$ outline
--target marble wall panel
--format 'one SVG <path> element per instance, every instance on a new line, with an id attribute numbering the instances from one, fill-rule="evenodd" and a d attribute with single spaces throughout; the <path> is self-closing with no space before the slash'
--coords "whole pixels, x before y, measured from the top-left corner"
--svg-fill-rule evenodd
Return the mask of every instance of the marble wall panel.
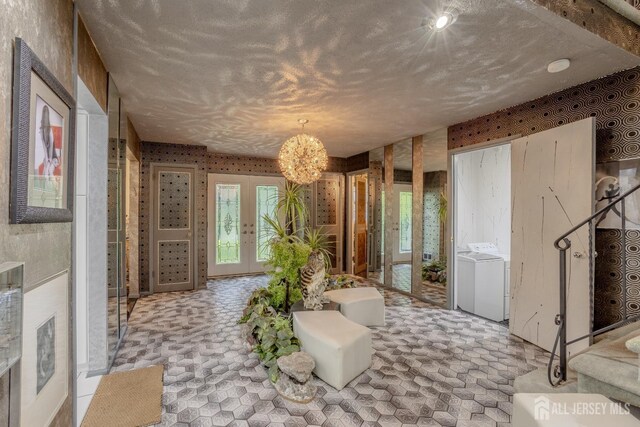
<path id="1" fill-rule="evenodd" d="M 587 119 L 514 140 L 511 147 L 512 168 L 512 218 L 510 308 L 510 332 L 547 350 L 551 351 L 557 330 L 554 320 L 559 310 L 559 271 L 558 252 L 554 247 L 554 241 L 562 234 L 592 213 L 594 204 L 593 192 L 595 119 Z M 576 338 L 590 331 L 590 310 L 589 237 L 587 228 L 583 228 L 570 236 L 572 244 L 567 261 L 567 271 L 570 271 L 567 288 L 568 307 L 567 316 L 568 339 Z M 578 351 L 589 344 L 583 341 L 570 346 L 569 351 Z"/>
<path id="2" fill-rule="evenodd" d="M 462 249 L 469 243 L 489 242 L 497 244 L 500 253 L 509 253 L 511 248 L 511 231 L 510 227 L 511 213 L 511 161 L 509 145 L 505 145 L 455 155 L 456 184 L 457 226 L 456 244 Z"/>

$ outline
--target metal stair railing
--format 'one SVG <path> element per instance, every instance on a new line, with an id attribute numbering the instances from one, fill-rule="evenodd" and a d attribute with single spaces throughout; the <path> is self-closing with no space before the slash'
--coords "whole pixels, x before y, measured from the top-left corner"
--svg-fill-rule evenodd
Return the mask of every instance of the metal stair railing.
<path id="1" fill-rule="evenodd" d="M 567 380 L 567 350 L 568 346 L 585 339 L 594 337 L 640 319 L 640 315 L 629 316 L 627 312 L 627 292 L 628 286 L 626 274 L 627 251 L 626 244 L 626 199 L 640 188 L 640 184 L 620 195 L 610 197 L 610 203 L 573 227 L 557 239 L 554 243 L 555 248 L 559 250 L 559 312 L 555 318 L 555 323 L 559 328 L 555 339 L 547 369 L 548 381 L 552 386 L 556 386 Z M 594 307 L 593 308 L 594 261 L 597 254 L 594 249 L 593 234 L 595 227 L 610 211 L 618 209 L 621 220 L 622 258 L 622 320 L 594 331 L 593 327 Z M 576 338 L 567 338 L 567 284 L 568 280 L 567 261 L 572 242 L 569 237 L 584 227 L 588 227 L 589 237 L 589 275 L 591 296 L 590 297 L 591 332 Z M 572 255 L 580 258 L 580 254 L 576 253 Z M 558 363 L 554 365 L 554 361 L 557 356 Z"/>

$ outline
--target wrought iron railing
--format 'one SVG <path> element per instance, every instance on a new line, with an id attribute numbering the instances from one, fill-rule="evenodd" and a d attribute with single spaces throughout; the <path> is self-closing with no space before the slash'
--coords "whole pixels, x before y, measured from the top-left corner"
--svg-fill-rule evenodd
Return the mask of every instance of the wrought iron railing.
<path id="1" fill-rule="evenodd" d="M 628 287 L 626 270 L 627 266 L 626 203 L 628 197 L 640 189 L 640 184 L 629 190 L 622 194 L 612 194 L 607 198 L 611 201 L 604 207 L 598 210 L 592 215 L 572 228 L 557 239 L 553 245 L 559 250 L 559 312 L 556 316 L 555 322 L 558 327 L 557 335 L 552 350 L 551 357 L 548 364 L 548 379 L 551 385 L 555 386 L 567 380 L 567 347 L 584 339 L 591 338 L 637 320 L 640 320 L 640 314 L 629 315 L 627 307 L 627 291 Z M 594 241 L 593 234 L 596 226 L 612 211 L 616 212 L 621 217 L 621 232 L 622 270 L 621 274 L 622 288 L 622 319 L 605 327 L 594 329 L 593 325 L 594 311 L 594 265 L 597 254 L 594 248 Z M 567 287 L 568 281 L 567 256 L 583 257 L 578 251 L 570 256 L 571 243 L 570 236 L 588 226 L 589 242 L 588 254 L 589 260 L 590 300 L 591 328 L 589 333 L 579 337 L 567 338 Z M 557 365 L 553 362 L 558 358 Z"/>

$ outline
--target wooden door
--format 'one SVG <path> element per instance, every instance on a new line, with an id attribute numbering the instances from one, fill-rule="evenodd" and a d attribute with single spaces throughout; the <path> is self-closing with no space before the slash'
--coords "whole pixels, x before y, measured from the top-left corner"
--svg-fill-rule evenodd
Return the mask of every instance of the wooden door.
<path id="1" fill-rule="evenodd" d="M 547 350 L 551 351 L 558 328 L 554 321 L 559 311 L 559 252 L 554 247 L 554 241 L 573 226 L 591 215 L 594 208 L 594 159 L 595 119 L 590 118 L 514 140 L 511 148 L 512 202 L 511 269 L 510 288 L 510 332 Z M 590 326 L 589 229 L 585 227 L 570 236 L 572 246 L 567 268 L 569 272 L 568 287 L 567 338 L 571 340 L 588 333 Z M 586 340 L 569 347 L 570 353 L 584 348 L 589 344 Z"/>
<path id="2" fill-rule="evenodd" d="M 354 207 L 353 230 L 353 252 L 354 274 L 365 277 L 367 272 L 367 236 L 368 232 L 367 199 L 367 174 L 354 176 L 353 200 L 355 205 Z"/>
<path id="3" fill-rule="evenodd" d="M 195 289 L 195 263 L 196 258 L 194 240 L 194 195 L 195 169 L 184 167 L 155 166 L 153 170 L 152 229 L 152 292 L 160 292 L 186 290 Z"/>

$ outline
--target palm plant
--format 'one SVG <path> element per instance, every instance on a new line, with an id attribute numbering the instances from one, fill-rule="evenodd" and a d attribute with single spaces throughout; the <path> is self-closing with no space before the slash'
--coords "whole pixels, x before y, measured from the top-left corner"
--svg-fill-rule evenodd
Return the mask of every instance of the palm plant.
<path id="1" fill-rule="evenodd" d="M 276 205 L 276 210 L 277 214 L 282 215 L 285 219 L 285 224 L 284 226 L 289 234 L 300 236 L 300 233 L 304 228 L 308 218 L 308 208 L 305 202 L 305 189 L 303 186 L 287 181 L 284 187 L 284 191 L 282 195 L 279 199 Z"/>
<path id="2" fill-rule="evenodd" d="M 327 235 L 323 233 L 320 229 L 312 229 L 308 227 L 305 230 L 305 242 L 313 251 L 317 251 L 323 256 L 327 270 L 330 270 L 331 266 L 331 253 L 328 248 L 329 248 L 329 241 Z"/>

